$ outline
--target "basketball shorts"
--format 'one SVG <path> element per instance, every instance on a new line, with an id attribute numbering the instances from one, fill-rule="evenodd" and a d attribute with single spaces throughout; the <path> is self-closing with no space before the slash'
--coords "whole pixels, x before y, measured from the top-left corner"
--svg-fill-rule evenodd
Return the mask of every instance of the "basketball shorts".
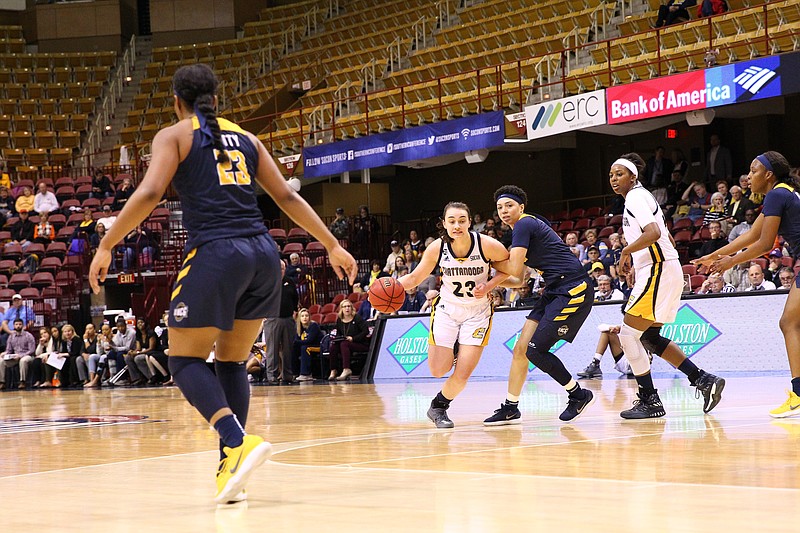
<path id="1" fill-rule="evenodd" d="M 444 347 L 453 348 L 457 339 L 460 345 L 484 346 L 488 343 L 492 320 L 493 311 L 489 300 L 487 299 L 485 304 L 466 306 L 460 306 L 444 302 L 438 297 L 430 314 L 430 325 L 429 344 Z"/>
<path id="2" fill-rule="evenodd" d="M 278 316 L 281 294 L 281 273 L 277 246 L 267 233 L 255 236 L 211 241 L 189 251 L 186 255 L 172 292 L 168 327 L 185 328 L 213 327 L 227 331 L 232 330 L 236 319 L 251 320 Z"/>
<path id="3" fill-rule="evenodd" d="M 661 324 L 674 322 L 680 303 L 680 299 L 683 289 L 683 273 L 679 260 L 669 260 L 635 269 L 635 283 L 629 299 L 625 307 L 625 313 L 632 316 L 636 316 Z"/>
<path id="4" fill-rule="evenodd" d="M 594 299 L 594 287 L 588 276 L 581 276 L 574 280 L 561 282 L 557 286 L 545 288 L 543 295 L 537 302 L 527 318 L 539 322 L 532 339 L 535 346 L 548 351 L 560 340 L 572 342 L 583 324 L 590 313 Z"/>

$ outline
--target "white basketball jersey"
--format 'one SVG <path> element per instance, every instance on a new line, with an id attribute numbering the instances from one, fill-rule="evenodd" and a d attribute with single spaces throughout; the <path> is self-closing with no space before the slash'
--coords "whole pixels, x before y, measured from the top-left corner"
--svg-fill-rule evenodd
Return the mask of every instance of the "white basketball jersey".
<path id="1" fill-rule="evenodd" d="M 632 260 L 636 269 L 656 263 L 660 263 L 669 260 L 675 260 L 680 257 L 671 242 L 662 211 L 658 203 L 650 192 L 638 183 L 627 194 L 625 200 L 625 211 L 623 217 L 623 232 L 626 240 L 629 244 L 634 242 L 642 235 L 644 227 L 651 223 L 655 222 L 660 230 L 661 235 L 657 242 L 645 249 L 632 253 Z"/>
<path id="2" fill-rule="evenodd" d="M 486 303 L 487 298 L 476 299 L 473 294 L 473 290 L 478 284 L 488 282 L 490 270 L 490 263 L 485 257 L 481 247 L 479 235 L 475 232 L 470 232 L 472 244 L 468 256 L 461 258 L 456 257 L 449 243 L 443 239 L 440 253 L 439 264 L 442 276 L 442 284 L 440 292 L 440 298 L 442 302 L 463 306 L 467 306 Z"/>

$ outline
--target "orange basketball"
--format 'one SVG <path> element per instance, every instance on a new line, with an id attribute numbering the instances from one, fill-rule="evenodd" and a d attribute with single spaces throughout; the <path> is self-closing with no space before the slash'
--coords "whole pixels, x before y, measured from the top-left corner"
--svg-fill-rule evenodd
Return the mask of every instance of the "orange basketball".
<path id="1" fill-rule="evenodd" d="M 402 307 L 405 300 L 405 290 L 402 285 L 396 279 L 389 277 L 378 278 L 370 285 L 368 299 L 373 308 L 382 313 L 392 313 L 397 311 Z"/>

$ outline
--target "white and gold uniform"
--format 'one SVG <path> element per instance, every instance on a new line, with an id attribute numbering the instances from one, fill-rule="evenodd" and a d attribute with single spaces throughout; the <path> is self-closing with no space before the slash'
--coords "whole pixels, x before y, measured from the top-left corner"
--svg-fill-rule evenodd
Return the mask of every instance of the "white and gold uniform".
<path id="1" fill-rule="evenodd" d="M 488 297 L 477 298 L 472 294 L 476 286 L 489 280 L 490 262 L 486 259 L 481 247 L 480 235 L 475 232 L 470 232 L 472 245 L 466 257 L 456 257 L 449 243 L 443 239 L 438 263 L 442 276 L 442 286 L 431 310 L 429 344 L 452 348 L 457 340 L 463 345 L 485 346 L 488 342 L 492 316 L 491 302 Z"/>
<path id="2" fill-rule="evenodd" d="M 658 203 L 650 192 L 638 183 L 626 194 L 623 218 L 623 232 L 627 243 L 633 243 L 642 235 L 644 227 L 653 222 L 657 224 L 661 232 L 660 239 L 647 248 L 633 253 L 632 258 L 635 275 L 635 284 L 625 308 L 625 313 L 659 323 L 668 323 L 674 321 L 678 309 L 683 288 L 683 275 L 678 253 L 670 240 L 669 232 L 666 227 L 663 214 Z"/>

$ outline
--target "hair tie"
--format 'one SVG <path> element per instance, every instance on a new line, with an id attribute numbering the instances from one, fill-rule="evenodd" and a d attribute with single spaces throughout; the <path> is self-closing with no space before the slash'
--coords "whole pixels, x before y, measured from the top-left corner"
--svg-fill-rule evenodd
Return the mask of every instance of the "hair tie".
<path id="1" fill-rule="evenodd" d="M 610 166 L 618 165 L 622 166 L 629 170 L 634 176 L 638 178 L 638 168 L 634 163 L 629 160 L 623 158 L 619 158 Z"/>
<path id="2" fill-rule="evenodd" d="M 195 103 L 193 107 L 195 115 L 197 118 L 199 125 L 199 130 L 201 133 L 201 147 L 211 146 L 215 144 L 214 136 L 204 114 L 200 112 L 196 103 Z"/>
<path id="3" fill-rule="evenodd" d="M 756 158 L 755 159 L 759 161 L 767 170 L 774 173 L 773 167 L 771 163 L 764 153 L 760 155 L 756 156 Z"/>
<path id="4" fill-rule="evenodd" d="M 524 204 L 522 198 L 514 194 L 510 193 L 504 193 L 500 195 L 499 195 L 497 199 L 497 201 L 502 200 L 500 199 L 506 198 L 510 199 L 518 203 L 519 204 Z"/>

